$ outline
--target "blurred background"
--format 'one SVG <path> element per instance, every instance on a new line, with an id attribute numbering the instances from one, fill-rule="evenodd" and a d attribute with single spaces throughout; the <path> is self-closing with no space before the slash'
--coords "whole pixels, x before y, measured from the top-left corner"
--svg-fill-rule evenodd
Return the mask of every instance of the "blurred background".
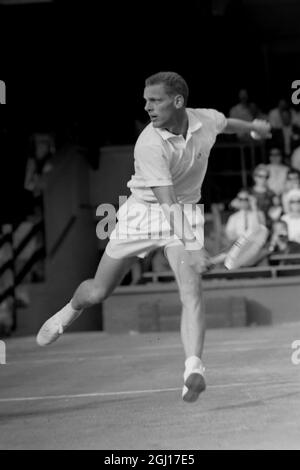
<path id="1" fill-rule="evenodd" d="M 250 120 L 257 118 L 270 119 L 274 137 L 268 142 L 254 141 L 247 136 L 220 136 L 211 158 L 202 198 L 207 213 L 208 241 L 212 252 L 217 252 L 222 246 L 228 216 L 240 208 L 233 204 L 240 190 L 256 186 L 254 174 L 258 164 L 269 165 L 271 152 L 280 154 L 275 163 L 284 176 L 281 191 L 265 210 L 268 226 L 283 215 L 281 198 L 289 170 L 294 170 L 295 188 L 299 187 L 300 107 L 292 104 L 292 82 L 297 79 L 300 48 L 300 4 L 298 0 L 191 0 L 172 2 L 154 0 L 150 2 L 70 2 L 59 0 L 0 0 L 1 40 L 0 79 L 6 82 L 7 105 L 0 110 L 0 146 L 2 183 L 0 187 L 0 221 L 2 228 L 2 282 L 0 302 L 4 302 L 3 312 L 16 305 L 16 288 L 26 284 L 26 289 L 19 289 L 17 304 L 28 311 L 17 320 L 16 311 L 6 330 L 33 333 L 43 320 L 40 313 L 46 297 L 50 311 L 65 301 L 79 281 L 93 272 L 106 243 L 95 238 L 96 206 L 102 203 L 111 203 L 117 208 L 119 195 L 128 194 L 126 184 L 133 170 L 133 144 L 147 122 L 143 99 L 144 79 L 160 70 L 173 70 L 183 75 L 190 87 L 189 106 L 216 108 L 225 114 Z M 95 319 L 86 328 L 102 328 L 96 312 Z M 139 282 L 142 273 L 138 270 L 126 282 Z M 272 217 L 267 211 L 273 206 Z"/>

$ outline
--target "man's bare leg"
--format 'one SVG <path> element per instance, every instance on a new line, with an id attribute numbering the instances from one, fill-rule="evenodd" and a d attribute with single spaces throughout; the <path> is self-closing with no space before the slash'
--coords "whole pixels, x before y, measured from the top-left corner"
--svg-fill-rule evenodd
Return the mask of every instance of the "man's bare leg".
<path id="1" fill-rule="evenodd" d="M 201 359 L 203 351 L 205 332 L 205 317 L 202 292 L 201 277 L 189 264 L 189 256 L 185 249 L 182 245 L 167 247 L 166 252 L 169 263 L 175 275 L 179 290 L 180 297 L 182 305 L 181 330 L 181 336 L 186 358 L 184 378 L 185 384 L 183 391 L 183 399 L 190 402 L 195 401 L 199 395 L 205 388 L 205 382 L 203 377 L 204 369 Z"/>
<path id="2" fill-rule="evenodd" d="M 41 347 L 52 343 L 76 320 L 83 310 L 101 302 L 110 295 L 119 284 L 132 265 L 135 261 L 135 257 L 116 259 L 110 257 L 104 253 L 99 264 L 97 271 L 94 278 L 83 281 L 76 290 L 71 301 L 58 312 L 45 322 L 41 328 L 37 336 L 37 342 Z"/>
<path id="3" fill-rule="evenodd" d="M 102 302 L 106 298 L 107 298 L 120 283 L 133 264 L 136 260 L 136 257 L 117 259 L 112 258 L 105 253 L 104 252 L 94 278 L 83 281 L 76 290 L 71 301 L 72 307 L 76 310 L 81 310 Z"/>

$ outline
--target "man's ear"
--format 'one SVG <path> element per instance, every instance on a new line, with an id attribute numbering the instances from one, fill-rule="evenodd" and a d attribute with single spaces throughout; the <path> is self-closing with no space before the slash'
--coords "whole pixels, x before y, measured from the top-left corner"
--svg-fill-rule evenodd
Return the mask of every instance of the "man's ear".
<path id="1" fill-rule="evenodd" d="M 174 100 L 175 106 L 178 109 L 182 108 L 184 105 L 184 99 L 182 95 L 176 95 Z"/>

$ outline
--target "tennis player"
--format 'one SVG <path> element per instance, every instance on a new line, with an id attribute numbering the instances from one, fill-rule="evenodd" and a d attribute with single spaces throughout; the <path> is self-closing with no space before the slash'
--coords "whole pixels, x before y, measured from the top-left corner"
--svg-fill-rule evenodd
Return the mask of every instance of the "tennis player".
<path id="1" fill-rule="evenodd" d="M 48 345 L 56 340 L 85 309 L 101 302 L 111 294 L 135 261 L 137 256 L 142 257 L 158 247 L 163 247 L 171 268 L 177 281 L 182 307 L 181 334 L 185 355 L 184 381 L 182 395 L 184 402 L 194 402 L 205 388 L 204 369 L 202 359 L 205 331 L 205 319 L 203 305 L 201 282 L 201 274 L 210 266 L 210 260 L 204 249 L 204 222 L 203 211 L 197 203 L 201 200 L 201 188 L 207 168 L 209 156 L 218 134 L 225 133 L 256 132 L 261 138 L 270 137 L 270 125 L 265 121 L 257 120 L 249 122 L 228 118 L 218 111 L 211 109 L 195 109 L 187 108 L 187 103 L 189 90 L 186 81 L 175 72 L 160 72 L 146 79 L 144 92 L 145 108 L 151 121 L 139 136 L 134 149 L 135 172 L 128 184 L 132 194 L 125 204 L 118 211 L 118 221 L 105 250 L 94 278 L 86 280 L 79 285 L 70 302 L 41 326 L 36 342 L 41 346 Z"/>

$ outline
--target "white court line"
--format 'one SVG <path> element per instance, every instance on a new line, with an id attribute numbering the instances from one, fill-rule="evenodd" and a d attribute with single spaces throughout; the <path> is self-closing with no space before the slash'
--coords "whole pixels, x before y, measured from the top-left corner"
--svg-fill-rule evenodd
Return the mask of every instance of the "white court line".
<path id="1" fill-rule="evenodd" d="M 100 397 L 130 395 L 149 394 L 153 394 L 166 392 L 170 392 L 182 390 L 182 388 L 165 388 L 163 389 L 130 390 L 124 391 L 102 392 L 87 393 L 83 394 L 54 395 L 23 397 L 0 398 L 0 403 L 21 402 L 35 401 L 52 400 L 71 399 L 94 398 Z M 241 387 L 247 387 L 256 388 L 260 386 L 287 386 L 292 385 L 299 386 L 300 381 L 294 382 L 289 382 L 285 381 L 281 382 L 255 382 L 257 383 L 251 382 L 242 382 L 223 384 L 210 385 L 207 389 L 219 389 Z"/>

